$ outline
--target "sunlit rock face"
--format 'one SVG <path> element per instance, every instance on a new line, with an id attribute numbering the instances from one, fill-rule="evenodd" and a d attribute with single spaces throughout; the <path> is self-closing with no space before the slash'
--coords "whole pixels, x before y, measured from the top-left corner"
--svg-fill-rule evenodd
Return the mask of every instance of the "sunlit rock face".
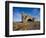
<path id="1" fill-rule="evenodd" d="M 22 14 L 22 21 L 25 22 L 32 22 L 33 21 L 33 17 L 25 14 Z"/>

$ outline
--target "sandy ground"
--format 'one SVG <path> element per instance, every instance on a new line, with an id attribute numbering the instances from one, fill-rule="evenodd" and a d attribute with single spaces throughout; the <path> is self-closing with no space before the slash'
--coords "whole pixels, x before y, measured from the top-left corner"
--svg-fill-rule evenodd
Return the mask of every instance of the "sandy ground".
<path id="1" fill-rule="evenodd" d="M 13 23 L 13 31 L 22 30 L 39 30 L 40 28 L 40 23 L 38 22 L 33 22 L 29 23 Z"/>

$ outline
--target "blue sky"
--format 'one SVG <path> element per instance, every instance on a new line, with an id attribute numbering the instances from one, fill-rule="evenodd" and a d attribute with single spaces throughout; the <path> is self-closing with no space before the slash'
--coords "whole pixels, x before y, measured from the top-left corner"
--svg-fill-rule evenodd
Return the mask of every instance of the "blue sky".
<path id="1" fill-rule="evenodd" d="M 34 8 L 22 7 L 13 7 L 13 21 L 17 22 L 22 21 L 21 17 L 22 19 L 21 14 L 22 13 L 24 12 L 24 13 L 33 17 L 37 20 L 40 20 L 40 8 Z"/>

